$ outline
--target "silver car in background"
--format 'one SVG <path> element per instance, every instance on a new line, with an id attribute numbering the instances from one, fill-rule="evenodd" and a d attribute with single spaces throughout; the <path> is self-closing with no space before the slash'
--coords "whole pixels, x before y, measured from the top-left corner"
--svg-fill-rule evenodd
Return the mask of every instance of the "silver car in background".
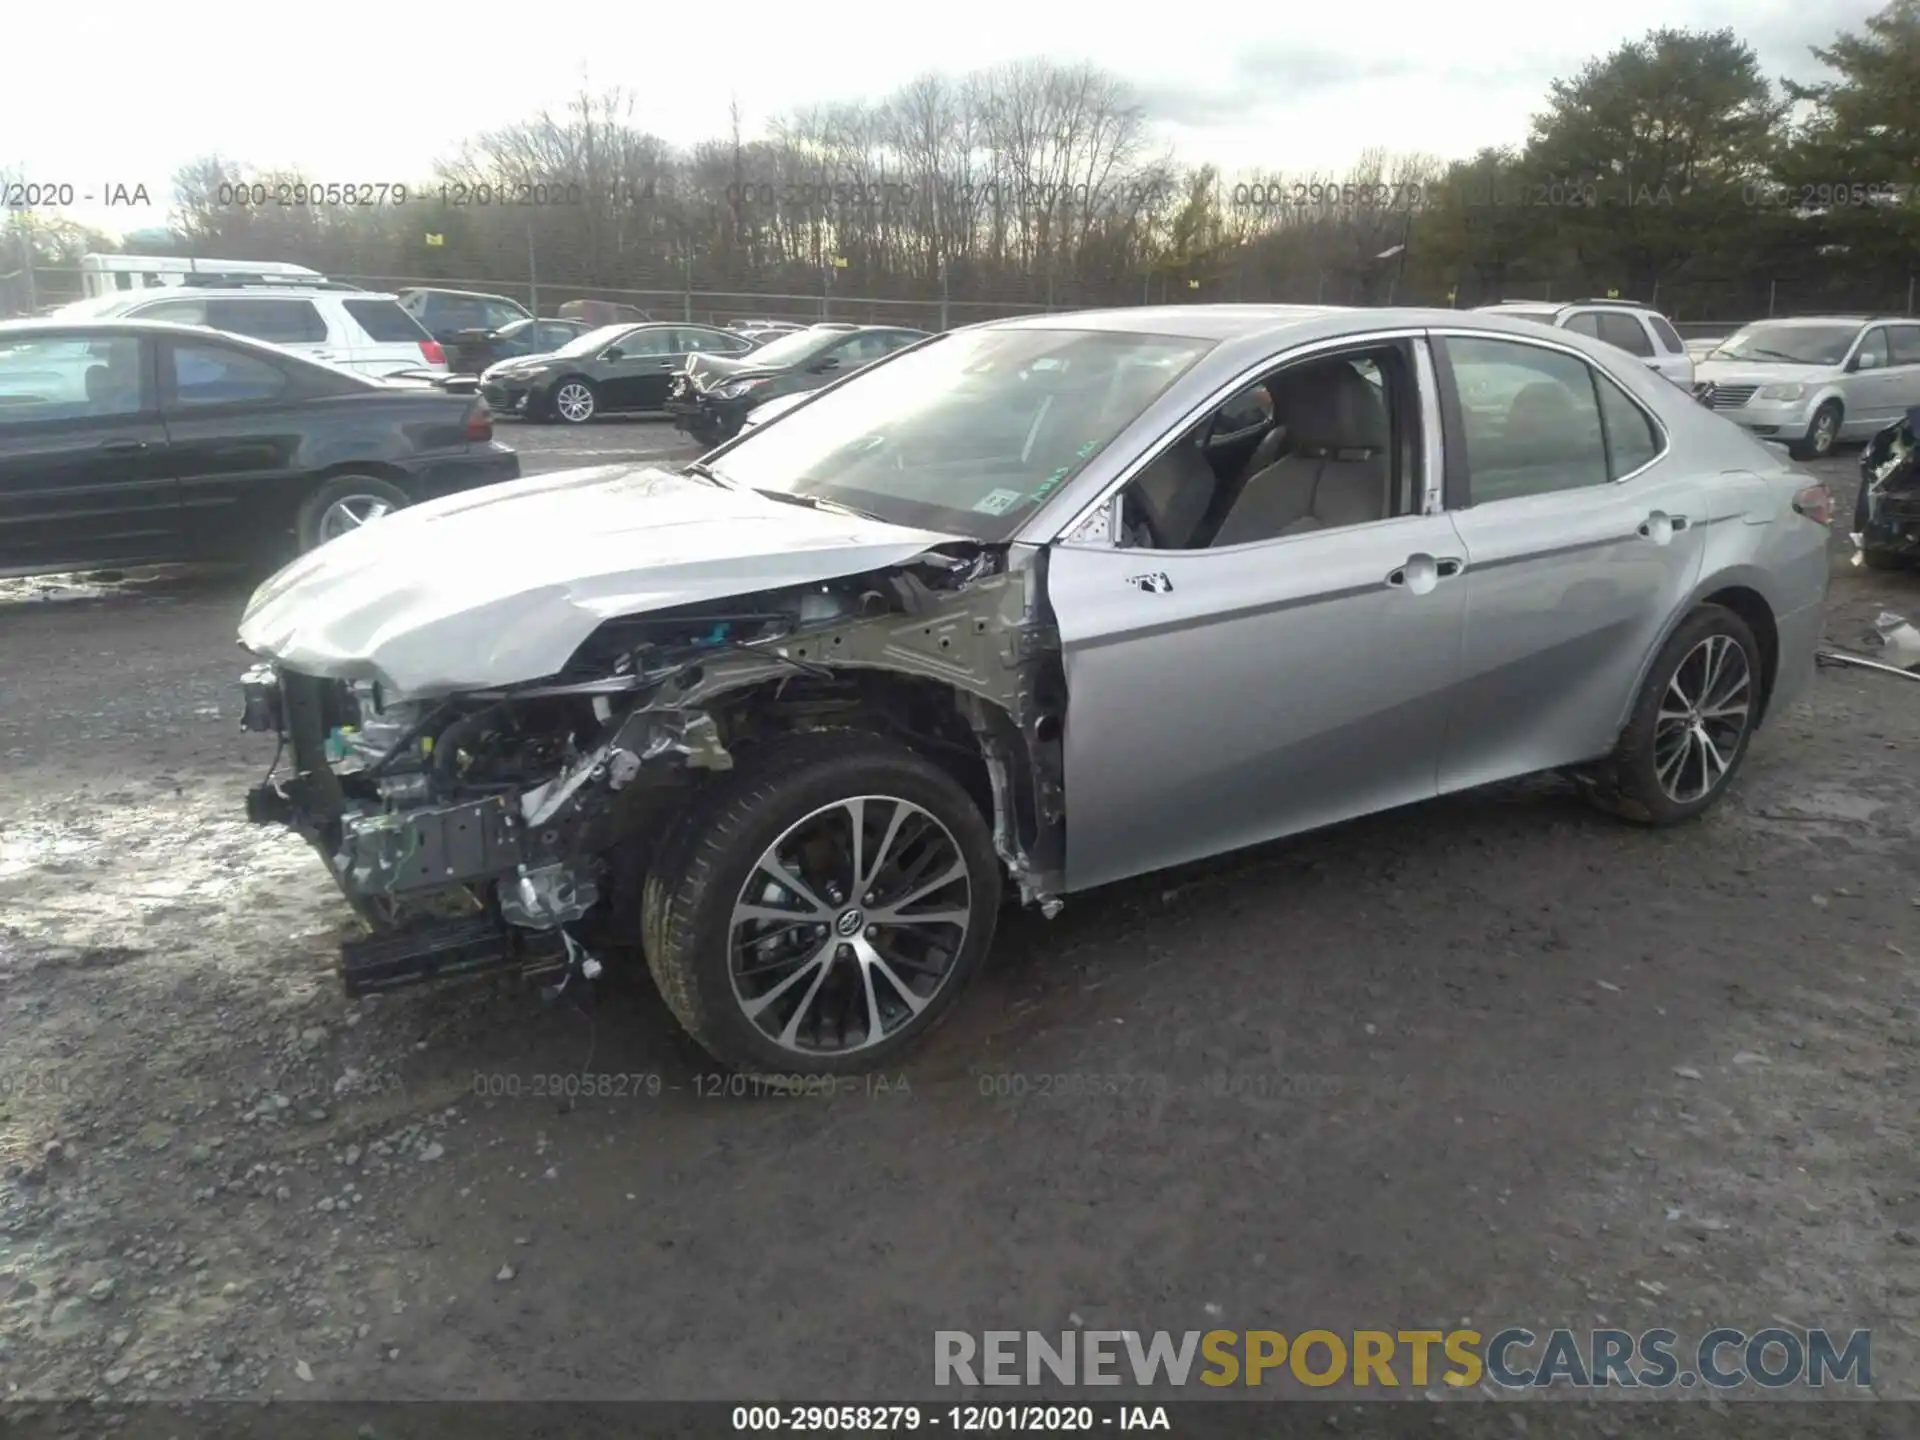
<path id="1" fill-rule="evenodd" d="M 1798 458 L 1824 458 L 1842 441 L 1865 441 L 1920 404 L 1920 320 L 1855 316 L 1830 316 L 1767 320 L 1748 325 L 1721 342 L 1695 368 L 1695 394 L 1704 403 L 1753 434 L 1783 441 Z"/>
<path id="2" fill-rule="evenodd" d="M 1758 726 L 1808 683 L 1828 577 L 1828 492 L 1616 347 L 1520 319 L 1452 311 L 1189 305 L 1029 317 L 954 330 L 848 376 L 681 470 L 622 465 L 542 476 L 408 509 L 306 556 L 257 590 L 240 629 L 254 655 L 245 724 L 286 740 L 295 773 L 255 787 L 247 813 L 310 838 L 372 934 L 341 947 L 350 994 L 508 965 L 592 976 L 635 943 L 675 1016 L 720 1063 L 768 1075 L 850 1074 L 894 1060 L 946 1014 L 989 950 L 1005 887 L 1050 915 L 1074 892 L 1489 782 L 1558 769 L 1611 813 L 1656 826 L 1696 817 L 1726 793 Z"/>

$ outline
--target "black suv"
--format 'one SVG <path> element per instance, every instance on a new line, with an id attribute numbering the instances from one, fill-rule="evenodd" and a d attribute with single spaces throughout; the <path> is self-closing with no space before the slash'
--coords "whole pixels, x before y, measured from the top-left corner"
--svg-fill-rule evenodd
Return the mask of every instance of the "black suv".
<path id="1" fill-rule="evenodd" d="M 491 332 L 500 330 L 514 322 L 533 318 L 525 308 L 514 301 L 499 295 L 434 288 L 410 288 L 397 291 L 398 303 L 444 347 L 465 331 Z"/>

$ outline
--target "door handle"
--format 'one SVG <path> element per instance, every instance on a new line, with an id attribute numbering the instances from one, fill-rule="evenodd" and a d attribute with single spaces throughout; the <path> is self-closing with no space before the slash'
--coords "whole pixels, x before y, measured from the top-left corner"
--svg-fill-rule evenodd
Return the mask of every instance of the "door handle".
<path id="1" fill-rule="evenodd" d="M 1410 556 L 1404 565 L 1390 572 L 1386 578 L 1386 584 L 1391 587 L 1403 588 L 1414 594 L 1428 594 L 1441 580 L 1458 576 L 1466 567 L 1464 561 L 1457 557 L 1437 558 L 1423 553 Z"/>
<path id="2" fill-rule="evenodd" d="M 1683 515 L 1671 515 L 1661 511 L 1653 511 L 1637 529 L 1638 535 L 1661 545 L 1667 544 L 1673 534 L 1688 528 L 1690 519 Z"/>
<path id="3" fill-rule="evenodd" d="M 111 453 L 133 453 L 149 449 L 149 442 L 141 440 L 114 440 L 101 443 L 98 447 L 100 451 Z"/>

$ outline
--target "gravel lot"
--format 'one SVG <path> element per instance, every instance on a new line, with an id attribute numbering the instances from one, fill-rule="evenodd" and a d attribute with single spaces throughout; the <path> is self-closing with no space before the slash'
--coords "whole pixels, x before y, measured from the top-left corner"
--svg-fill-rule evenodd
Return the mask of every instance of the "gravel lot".
<path id="1" fill-rule="evenodd" d="M 182 575 L 119 583 L 0 583 L 0 1373 L 13 1397 L 925 1398 L 936 1328 L 1547 1328 L 1872 1327 L 1876 1392 L 1920 1398 L 1920 1178 L 1914 1069 L 1920 1037 L 1920 696 L 1897 679 L 1823 670 L 1805 702 L 1768 726 L 1728 802 L 1694 828 L 1647 834 L 1590 814 L 1557 781 L 1501 786 L 1071 900 L 1058 920 L 1019 916 L 960 1014 L 899 1075 L 835 1099 L 728 1096 L 640 980 L 610 984 L 584 1009 L 495 982 L 348 1004 L 330 971 L 346 910 L 300 842 L 244 823 L 240 800 L 273 748 L 236 730 L 236 619 L 252 577 Z M 690 451 L 653 422 L 501 428 L 533 470 Z M 1828 634 L 1849 646 L 1881 608 L 1920 616 L 1920 579 L 1838 568 Z M 1851 513 L 1852 457 L 1823 467 Z"/>

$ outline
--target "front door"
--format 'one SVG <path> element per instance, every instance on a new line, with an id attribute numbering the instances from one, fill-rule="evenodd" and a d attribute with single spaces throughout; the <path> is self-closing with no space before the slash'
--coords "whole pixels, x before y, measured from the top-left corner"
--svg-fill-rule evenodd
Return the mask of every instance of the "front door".
<path id="1" fill-rule="evenodd" d="M 167 435 L 156 410 L 151 345 L 134 336 L 84 336 L 45 333 L 0 341 L 0 573 L 172 561 L 182 559 L 183 526 L 179 492 L 166 467 Z"/>
<path id="2" fill-rule="evenodd" d="M 654 326 L 630 332 L 609 349 L 620 353 L 603 359 L 604 378 L 595 382 L 605 411 L 632 411 L 664 408 L 672 375 L 684 364 L 684 357 L 676 353 L 676 333 L 672 327 Z"/>
<path id="3" fill-rule="evenodd" d="M 1439 785 L 1449 791 L 1597 758 L 1611 750 L 1645 669 L 1690 595 L 1701 571 L 1709 515 L 1704 487 L 1692 476 L 1663 463 L 1664 437 L 1646 411 L 1605 374 L 1569 352 L 1517 340 L 1451 337 L 1437 344 L 1443 390 L 1457 402 L 1448 440 L 1448 499 L 1465 551 L 1465 636 Z"/>
<path id="4" fill-rule="evenodd" d="M 1068 888 L 1076 890 L 1434 796 L 1445 692 L 1454 677 L 1460 634 L 1463 577 L 1453 572 L 1460 545 L 1448 517 L 1404 517 L 1215 551 L 1157 551 L 1060 545 L 1049 562 L 1048 587 L 1062 639 L 1069 701 L 1065 738 Z"/>

